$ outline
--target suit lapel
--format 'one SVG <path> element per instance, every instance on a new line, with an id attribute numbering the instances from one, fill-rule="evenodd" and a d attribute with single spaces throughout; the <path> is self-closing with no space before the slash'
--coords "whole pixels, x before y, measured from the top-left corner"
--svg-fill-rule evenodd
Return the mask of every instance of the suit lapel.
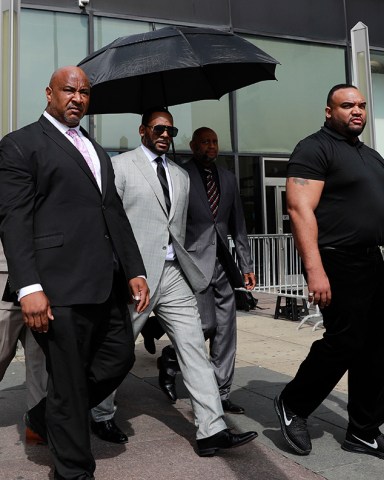
<path id="1" fill-rule="evenodd" d="M 226 198 L 221 192 L 228 192 L 228 189 L 226 183 L 226 178 L 223 174 L 223 170 L 219 167 L 217 165 L 217 169 L 219 180 L 220 188 L 220 195 L 218 208 L 217 213 L 217 218 L 222 213 L 225 208 L 224 204 L 225 202 L 225 198 Z"/>
<path id="2" fill-rule="evenodd" d="M 108 158 L 106 153 L 101 146 L 96 143 L 93 139 L 89 137 L 87 133 L 82 130 L 83 132 L 91 142 L 93 145 L 95 149 L 98 156 L 100 162 L 101 178 L 101 187 L 103 200 L 105 197 L 107 188 L 108 170 L 108 166 L 107 164 Z M 92 174 L 91 172 L 92 179 L 95 180 Z"/>
<path id="3" fill-rule="evenodd" d="M 39 120 L 42 126 L 43 130 L 45 134 L 68 154 L 78 165 L 81 169 L 88 177 L 92 181 L 96 188 L 100 191 L 96 181 L 85 160 L 81 154 L 73 144 L 68 140 L 65 137 L 53 124 L 42 115 Z M 93 144 L 96 147 L 95 143 L 91 140 L 85 130 L 82 129 L 83 134 L 87 136 L 87 137 Z M 100 158 L 99 151 L 98 153 Z"/>
<path id="4" fill-rule="evenodd" d="M 137 156 L 133 158 L 133 162 L 136 166 L 141 172 L 143 176 L 143 180 L 148 183 L 154 192 L 158 200 L 167 216 L 168 216 L 167 210 L 164 197 L 164 194 L 158 178 L 155 171 L 150 162 L 140 147 L 136 149 Z"/>
<path id="5" fill-rule="evenodd" d="M 195 197 L 199 198 L 203 209 L 211 216 L 212 215 L 208 201 L 206 188 L 203 182 L 199 171 L 193 160 L 189 160 L 191 161 L 185 167 L 189 174 L 190 178 L 191 187 L 191 191 Z"/>
<path id="6" fill-rule="evenodd" d="M 168 168 L 171 179 L 172 185 L 172 193 L 173 195 L 169 217 L 170 218 L 174 217 L 175 210 L 178 203 L 180 192 L 180 182 L 178 166 L 177 168 L 171 161 L 167 159 Z"/>

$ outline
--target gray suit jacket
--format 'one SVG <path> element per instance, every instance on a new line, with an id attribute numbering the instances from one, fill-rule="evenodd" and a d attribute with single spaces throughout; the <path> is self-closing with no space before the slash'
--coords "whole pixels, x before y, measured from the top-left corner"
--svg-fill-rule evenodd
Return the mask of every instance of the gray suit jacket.
<path id="1" fill-rule="evenodd" d="M 3 249 L 1 242 L 0 244 L 0 273 L 8 273 L 8 269 L 7 265 L 6 260 Z"/>
<path id="2" fill-rule="evenodd" d="M 165 261 L 169 236 L 171 236 L 173 246 L 182 270 L 194 291 L 200 291 L 206 288 L 209 282 L 184 248 L 189 188 L 189 181 L 188 174 L 171 160 L 167 159 L 169 171 L 172 183 L 173 197 L 170 213 L 168 217 L 162 189 L 156 173 L 142 149 L 140 146 L 132 151 L 113 157 L 112 161 L 115 173 L 115 183 L 141 252 L 147 273 L 147 282 L 152 293 L 156 290 L 161 277 Z"/>
<path id="3" fill-rule="evenodd" d="M 217 166 L 221 192 L 218 210 L 215 224 L 212 220 L 212 215 L 207 198 L 206 190 L 199 171 L 194 161 L 192 160 L 183 166 L 189 174 L 190 182 L 190 192 L 185 247 L 205 276 L 210 282 L 213 275 L 216 259 L 218 241 L 224 246 L 224 254 L 221 259 L 224 268 L 233 272 L 236 267 L 228 249 L 228 235 L 231 235 L 235 245 L 237 259 L 242 273 L 249 273 L 253 271 L 253 267 L 243 211 L 235 176 L 230 171 Z"/>

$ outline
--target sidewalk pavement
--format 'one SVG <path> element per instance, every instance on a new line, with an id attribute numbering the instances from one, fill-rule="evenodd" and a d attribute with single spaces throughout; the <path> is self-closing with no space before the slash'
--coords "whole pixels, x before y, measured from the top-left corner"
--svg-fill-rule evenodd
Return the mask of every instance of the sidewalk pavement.
<path id="1" fill-rule="evenodd" d="M 295 373 L 313 341 L 322 336 L 322 328 L 313 331 L 311 323 L 297 330 L 298 323 L 285 318 L 273 319 L 275 295 L 255 294 L 261 308 L 248 312 L 238 312 L 238 349 L 235 378 L 231 396 L 232 401 L 245 407 L 246 415 L 226 415 L 227 424 L 237 432 L 256 430 L 260 436 L 254 441 L 237 449 L 223 451 L 215 457 L 201 459 L 195 452 L 195 431 L 190 404 L 179 374 L 177 381 L 179 400 L 172 406 L 157 385 L 156 358 L 168 341 L 157 341 L 157 353 L 153 356 L 145 352 L 141 337 L 137 340 L 136 365 L 118 390 L 116 422 L 129 436 L 129 443 L 125 445 L 109 444 L 92 435 L 92 443 L 97 466 L 96 480 L 302 480 L 359 480 L 363 479 L 378 480 L 383 478 L 383 461 L 371 456 L 347 453 L 340 448 L 346 430 L 346 377 L 342 380 L 325 402 L 310 417 L 308 423 L 314 449 L 309 456 L 299 456 L 292 453 L 283 440 L 273 405 L 273 399 Z M 0 480 L 53 480 L 51 456 L 46 446 L 26 444 L 22 417 L 25 410 L 25 377 L 24 360 L 22 350 L 10 366 L 0 387 Z"/>

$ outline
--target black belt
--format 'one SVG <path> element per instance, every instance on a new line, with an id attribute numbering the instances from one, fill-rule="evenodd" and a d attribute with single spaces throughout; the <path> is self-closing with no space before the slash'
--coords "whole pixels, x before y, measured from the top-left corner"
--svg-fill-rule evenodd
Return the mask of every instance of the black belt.
<path id="1" fill-rule="evenodd" d="M 377 245 L 375 246 L 368 246 L 370 247 L 355 245 L 357 246 L 336 246 L 338 247 L 331 246 L 327 246 L 319 247 L 320 251 L 337 251 L 351 254 L 356 255 L 367 255 L 375 253 L 379 251 L 379 247 Z"/>

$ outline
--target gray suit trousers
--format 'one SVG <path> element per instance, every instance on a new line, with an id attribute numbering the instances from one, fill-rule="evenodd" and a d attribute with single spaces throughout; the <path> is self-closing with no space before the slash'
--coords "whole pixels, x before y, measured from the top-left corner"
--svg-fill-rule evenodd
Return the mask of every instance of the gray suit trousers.
<path id="1" fill-rule="evenodd" d="M 46 365 L 44 353 L 34 338 L 31 330 L 24 325 L 20 308 L 15 306 L 11 303 L 0 301 L 0 382 L 3 377 L 8 367 L 15 356 L 19 339 L 24 348 L 25 361 L 26 367 L 26 401 L 28 410 L 35 406 L 46 394 L 48 377 L 45 366 Z M 8 276 L 6 272 L 0 272 L 0 292 L 4 291 L 5 286 Z"/>
<path id="2" fill-rule="evenodd" d="M 223 418 L 224 416 L 214 372 L 209 360 L 206 348 L 195 296 L 186 281 L 178 262 L 165 262 L 165 266 L 157 289 L 152 295 L 149 307 L 141 314 L 131 311 L 134 335 L 136 339 L 152 310 L 157 315 L 165 331 L 171 340 L 177 355 L 184 383 L 189 393 L 195 417 L 195 423 L 197 427 L 197 439 L 211 436 L 227 428 Z M 114 406 L 114 396 L 112 395 L 92 410 L 92 418 L 97 421 L 105 420 L 113 416 Z"/>
<path id="3" fill-rule="evenodd" d="M 209 350 L 211 362 L 215 373 L 216 379 L 219 389 L 221 400 L 228 399 L 233 379 L 235 366 L 235 362 L 237 339 L 236 316 L 236 306 L 234 293 L 223 268 L 217 259 L 216 261 L 213 276 L 208 288 L 202 292 L 196 294 L 197 303 L 200 314 L 202 326 L 205 338 L 209 340 Z"/>

